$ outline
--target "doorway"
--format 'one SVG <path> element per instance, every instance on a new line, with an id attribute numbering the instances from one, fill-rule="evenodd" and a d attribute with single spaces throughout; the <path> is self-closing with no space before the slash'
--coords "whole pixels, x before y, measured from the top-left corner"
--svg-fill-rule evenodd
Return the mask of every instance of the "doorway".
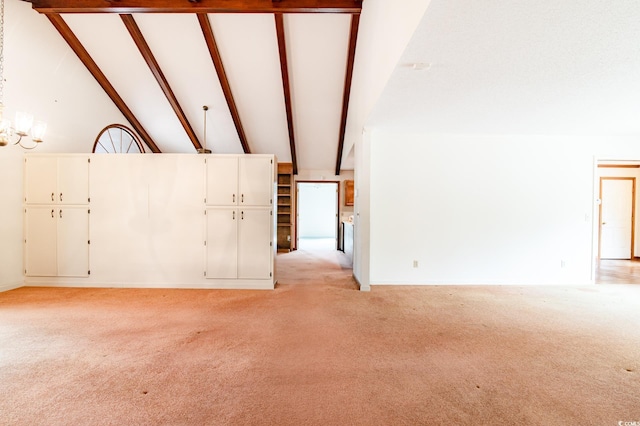
<path id="1" fill-rule="evenodd" d="M 339 186 L 337 182 L 298 181 L 296 186 L 297 216 L 296 236 L 298 249 L 305 250 L 337 250 L 338 224 Z"/>
<path id="2" fill-rule="evenodd" d="M 636 181 L 635 177 L 600 177 L 600 219 L 599 232 L 600 236 L 599 253 L 600 259 L 634 259 L 634 233 L 635 211 L 635 187 Z"/>

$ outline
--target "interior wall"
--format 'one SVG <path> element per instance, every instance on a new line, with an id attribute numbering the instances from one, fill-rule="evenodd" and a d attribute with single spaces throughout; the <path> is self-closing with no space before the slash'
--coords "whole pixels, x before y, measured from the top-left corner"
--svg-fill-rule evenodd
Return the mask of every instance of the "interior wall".
<path id="1" fill-rule="evenodd" d="M 403 0 L 400 7 L 396 2 L 385 0 L 368 0 L 363 2 L 358 37 L 349 107 L 349 115 L 346 127 L 344 153 L 349 153 L 362 138 L 362 133 L 366 120 L 377 101 L 405 48 L 428 7 L 431 0 Z M 342 167 L 350 169 L 350 165 L 345 162 Z"/>
<path id="2" fill-rule="evenodd" d="M 23 285 L 23 219 L 22 208 L 23 186 L 23 159 L 22 150 L 16 147 L 8 145 L 0 148 L 0 196 L 0 291 L 16 288 Z"/>
<path id="3" fill-rule="evenodd" d="M 594 156 L 612 158 L 640 154 L 640 147 L 632 137 L 608 138 L 521 136 L 445 136 L 376 129 L 373 133 L 370 146 L 370 283 L 376 284 L 583 284 L 591 282 L 594 220 Z"/>
<path id="4" fill-rule="evenodd" d="M 370 291 L 370 285 L 370 172 L 371 168 L 370 149 L 371 131 L 365 130 L 360 141 L 356 144 L 354 152 L 355 162 L 356 168 L 354 186 L 354 251 L 353 274 L 360 286 L 360 291 Z"/>
<path id="5" fill-rule="evenodd" d="M 19 0 L 6 0 L 5 7 L 4 95 L 5 115 L 13 121 L 16 111 L 30 112 L 35 119 L 47 122 L 45 141 L 37 148 L 37 152 L 66 152 L 89 153 L 101 128 L 113 123 L 129 124 L 97 82 L 44 15 L 33 10 L 31 3 Z"/>

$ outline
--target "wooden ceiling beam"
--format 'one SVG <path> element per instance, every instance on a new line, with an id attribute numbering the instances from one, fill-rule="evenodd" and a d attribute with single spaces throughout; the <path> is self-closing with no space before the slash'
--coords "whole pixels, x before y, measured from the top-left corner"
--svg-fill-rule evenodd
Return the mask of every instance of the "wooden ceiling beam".
<path id="1" fill-rule="evenodd" d="M 360 14 L 362 6 L 362 0 L 152 0 L 24 0 L 32 3 L 32 7 L 39 12 L 48 14 L 75 13 L 115 13 L 122 14 L 145 13 L 348 13 Z"/>
<path id="2" fill-rule="evenodd" d="M 360 15 L 358 14 L 352 15 L 350 36 L 347 63 L 344 88 L 341 121 L 340 125 L 338 149 L 335 174 L 340 175 L 343 152 L 348 111 L 353 72 L 359 23 Z"/>
<path id="3" fill-rule="evenodd" d="M 178 101 L 163 73 L 152 52 L 134 19 L 132 15 L 122 14 L 121 18 L 135 43 L 170 104 L 196 150 L 203 148 L 196 135 Z"/>
<path id="4" fill-rule="evenodd" d="M 281 67 L 282 80 L 286 112 L 289 138 L 292 165 L 294 175 L 298 174 L 296 149 L 291 96 L 290 83 L 288 68 L 285 33 L 284 28 L 283 15 L 278 13 L 273 16 L 275 16 L 276 29 Z"/>
<path id="5" fill-rule="evenodd" d="M 251 152 L 235 101 L 231 89 L 223 64 L 209 19 L 207 13 L 199 13 L 197 16 L 212 60 L 222 89 L 229 109 L 237 131 L 243 150 L 245 154 L 250 154 Z"/>
<path id="6" fill-rule="evenodd" d="M 106 93 L 129 122 L 133 128 L 152 152 L 157 153 L 161 152 L 150 136 L 139 121 L 125 103 L 103 73 L 76 36 L 60 15 L 50 13 L 47 17 L 56 29 Z"/>

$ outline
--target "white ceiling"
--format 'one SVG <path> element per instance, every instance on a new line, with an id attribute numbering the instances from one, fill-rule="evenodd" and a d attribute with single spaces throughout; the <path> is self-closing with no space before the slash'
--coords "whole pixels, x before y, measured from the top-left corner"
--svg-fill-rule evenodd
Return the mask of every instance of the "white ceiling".
<path id="1" fill-rule="evenodd" d="M 366 0 L 363 5 L 342 168 L 352 168 L 352 144 L 361 137 L 363 125 L 398 128 L 436 133 L 531 134 L 639 134 L 640 128 L 640 3 L 636 0 L 575 0 L 564 2 L 548 0 L 485 0 L 406 0 L 402 7 L 384 0 Z M 39 151 L 89 152 L 99 131 L 109 123 L 128 123 L 44 15 L 32 11 L 30 3 L 19 0 L 6 0 L 5 61 L 5 105 L 10 116 L 17 110 L 27 110 L 50 123 L 46 139 Z M 333 170 L 335 166 L 350 18 L 345 15 L 284 15 L 299 170 Z M 218 14 L 209 16 L 252 153 L 275 153 L 281 161 L 291 161 L 274 17 L 269 14 Z M 203 105 L 209 105 L 207 146 L 215 152 L 242 152 L 239 139 L 195 15 L 142 14 L 134 17 L 201 142 L 203 137 Z M 62 16 L 163 152 L 194 152 L 194 148 L 117 14 Z M 413 63 L 430 64 L 425 70 L 413 70 Z"/>
<path id="2" fill-rule="evenodd" d="M 500 0 L 482 1 L 460 0 L 432 0 L 413 37 L 403 55 L 367 125 L 402 128 L 437 133 L 532 134 L 603 134 L 640 133 L 640 2 L 636 0 Z M 415 70 L 409 65 L 416 63 L 431 64 L 429 69 Z"/>
<path id="3" fill-rule="evenodd" d="M 27 110 L 50 123 L 46 141 L 57 145 L 42 144 L 44 150 L 80 152 L 90 150 L 100 130 L 110 123 L 130 124 L 116 108 L 44 15 L 32 10 L 30 2 L 6 0 L 5 69 L 5 102 L 9 116 L 16 110 Z M 284 18 L 298 169 L 335 169 L 351 17 L 347 14 L 286 14 Z M 280 162 L 292 162 L 274 14 L 208 14 L 251 153 L 274 153 Z M 192 14 L 133 14 L 134 18 L 161 69 L 200 142 L 204 143 L 204 105 L 209 107 L 207 114 L 207 147 L 218 153 L 239 153 L 243 150 L 196 15 Z M 190 153 L 196 150 L 118 14 L 65 14 L 61 16 L 162 152 Z M 50 106 L 64 97 L 73 98 L 58 115 Z M 71 143 L 65 133 L 83 140 Z M 83 77 L 67 79 L 67 75 L 79 73 Z M 86 129 L 77 128 L 79 120 Z"/>

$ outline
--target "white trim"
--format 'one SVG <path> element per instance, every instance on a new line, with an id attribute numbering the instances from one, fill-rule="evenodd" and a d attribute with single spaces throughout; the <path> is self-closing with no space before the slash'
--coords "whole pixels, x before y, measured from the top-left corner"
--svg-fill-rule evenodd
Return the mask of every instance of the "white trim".
<path id="1" fill-rule="evenodd" d="M 3 292 L 13 290 L 24 286 L 24 283 L 22 282 L 18 282 L 16 283 L 4 284 L 0 285 L 0 292 Z"/>
<path id="2" fill-rule="evenodd" d="M 359 290 L 363 292 L 367 292 L 371 291 L 371 286 L 369 285 L 362 285 L 362 284 L 355 275 L 352 275 L 354 279 L 358 285 L 359 286 Z"/>

